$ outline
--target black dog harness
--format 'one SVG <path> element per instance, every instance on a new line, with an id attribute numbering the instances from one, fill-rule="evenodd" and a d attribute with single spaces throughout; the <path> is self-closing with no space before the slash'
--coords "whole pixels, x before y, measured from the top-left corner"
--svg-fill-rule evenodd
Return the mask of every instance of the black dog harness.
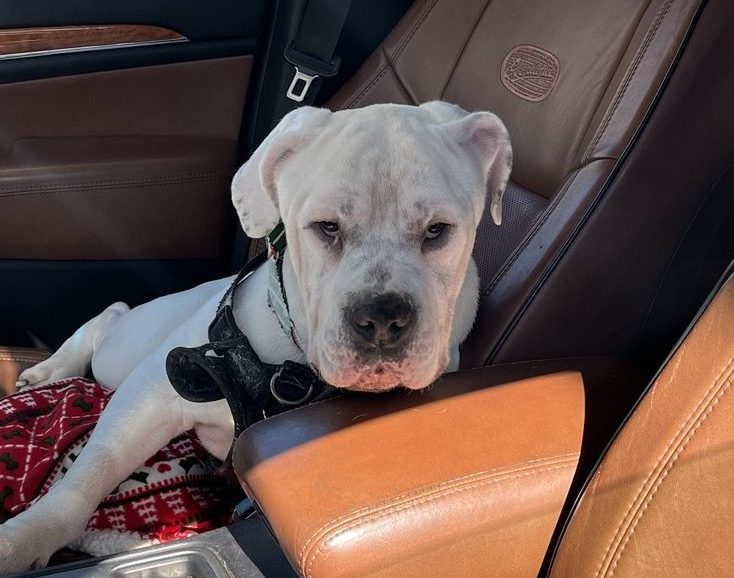
<path id="1" fill-rule="evenodd" d="M 277 268 L 277 286 L 282 293 L 282 263 L 285 241 L 284 226 L 280 224 L 268 237 L 268 249 L 249 262 L 236 276 L 219 303 L 215 316 L 208 329 L 209 343 L 194 348 L 176 347 L 166 357 L 166 370 L 173 388 L 185 399 L 194 402 L 208 402 L 226 399 L 235 421 L 235 438 L 250 425 L 264 418 L 328 397 L 334 393 L 335 389 L 323 382 L 310 367 L 287 360 L 281 365 L 266 364 L 259 359 L 246 336 L 237 325 L 232 310 L 237 287 L 270 258 L 274 261 Z M 281 297 L 287 311 L 284 291 Z M 298 345 L 291 327 L 291 338 Z"/>

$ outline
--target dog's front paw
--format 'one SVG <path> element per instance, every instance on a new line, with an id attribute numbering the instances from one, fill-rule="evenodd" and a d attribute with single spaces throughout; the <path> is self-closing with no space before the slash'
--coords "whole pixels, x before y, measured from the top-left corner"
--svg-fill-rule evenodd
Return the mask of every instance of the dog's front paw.
<path id="1" fill-rule="evenodd" d="M 56 355 L 40 363 L 21 372 L 16 381 L 16 388 L 19 390 L 29 387 L 40 385 L 57 381 L 71 377 L 81 376 L 80 369 L 73 364 L 63 363 L 63 360 L 55 359 Z"/>
<path id="2" fill-rule="evenodd" d="M 50 375 L 51 371 L 41 366 L 43 364 L 38 364 L 21 372 L 18 377 L 16 383 L 16 389 L 20 390 L 29 387 L 39 384 L 47 380 Z"/>
<path id="3" fill-rule="evenodd" d="M 8 574 L 46 566 L 50 557 L 53 553 L 34 541 L 30 536 L 25 536 L 16 529 L 3 524 L 0 528 L 0 577 Z"/>

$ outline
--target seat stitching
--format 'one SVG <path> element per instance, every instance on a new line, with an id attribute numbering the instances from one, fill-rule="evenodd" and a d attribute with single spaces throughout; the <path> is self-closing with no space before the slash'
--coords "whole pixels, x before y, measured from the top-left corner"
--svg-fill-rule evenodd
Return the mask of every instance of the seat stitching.
<path id="1" fill-rule="evenodd" d="M 429 15 L 438 0 L 431 0 L 424 8 L 419 17 L 394 51 L 392 55 L 389 55 L 382 45 L 379 49 L 384 55 L 388 62 L 373 73 L 373 74 L 368 80 L 366 85 L 355 95 L 346 102 L 342 109 L 352 108 L 362 101 L 366 95 L 386 72 L 388 68 L 392 68 L 392 63 L 396 62 L 408 44 Z M 393 72 L 397 79 L 397 74 L 393 69 Z"/>
<path id="2" fill-rule="evenodd" d="M 579 452 L 570 453 L 530 460 L 509 466 L 476 472 L 406 492 L 382 502 L 353 510 L 334 519 L 327 521 L 314 531 L 301 548 L 298 557 L 301 567 L 305 563 L 306 553 L 315 542 L 323 538 L 324 534 L 330 530 L 362 515 L 369 512 L 377 513 L 410 501 L 420 497 L 434 494 L 451 487 L 466 483 L 472 479 L 479 479 L 510 474 L 538 466 L 556 463 L 561 461 L 576 460 Z"/>
<path id="3" fill-rule="evenodd" d="M 447 486 L 463 482 L 470 478 L 480 476 L 485 476 L 491 473 L 497 474 L 518 471 L 533 464 L 542 462 L 547 463 L 554 460 L 567 459 L 576 455 L 576 453 L 570 453 L 550 457 L 540 458 L 523 462 L 519 464 L 486 470 L 482 472 L 476 472 L 428 486 L 419 488 L 396 496 L 384 502 L 367 506 L 354 510 L 342 515 L 335 519 L 326 522 L 314 532 L 304 544 L 299 553 L 299 560 L 303 559 L 306 550 L 311 542 L 317 538 L 318 534 L 327 528 L 327 526 L 336 525 L 346 520 L 359 514 L 376 508 L 380 508 L 399 503 L 416 495 L 420 495 L 433 491 L 437 491 Z"/>
<path id="4" fill-rule="evenodd" d="M 28 197 L 49 195 L 62 194 L 78 191 L 89 192 L 95 191 L 120 190 L 142 187 L 163 187 L 175 185 L 184 185 L 210 182 L 230 178 L 230 175 L 221 175 L 217 176 L 194 178 L 188 178 L 181 180 L 175 180 L 159 182 L 149 181 L 151 182 L 135 182 L 120 184 L 85 186 L 84 187 L 74 186 L 45 190 L 36 190 L 12 192 L 4 193 L 0 191 L 0 199 L 16 197 Z"/>
<path id="5" fill-rule="evenodd" d="M 625 51 L 619 51 L 614 63 L 613 73 L 607 77 L 603 89 L 598 96 L 593 108 L 594 114 L 598 113 L 605 96 L 611 89 L 610 87 L 614 86 L 614 74 L 619 70 L 622 63 L 624 61 Z M 626 50 L 630 47 L 636 31 L 638 30 L 646 12 L 649 10 L 653 0 L 645 0 L 645 4 L 644 8 L 634 23 L 634 28 L 626 41 Z M 581 163 L 587 162 L 587 157 L 588 145 L 580 158 Z M 586 132 L 594 128 L 589 121 Z M 610 158 L 606 157 L 596 156 L 593 158 Z M 608 111 L 608 105 L 604 114 L 605 116 Z M 593 138 L 594 133 L 588 138 Z"/>
<path id="6" fill-rule="evenodd" d="M 314 555 L 310 557 L 304 573 L 305 578 L 310 578 L 314 562 L 321 557 L 328 542 L 328 539 L 333 537 L 341 531 L 350 530 L 364 526 L 370 522 L 386 514 L 392 514 L 457 494 L 506 481 L 517 479 L 551 471 L 575 467 L 575 460 L 570 463 L 563 463 L 542 467 L 536 466 L 517 473 L 512 473 L 498 476 L 494 475 L 477 481 L 473 483 L 450 488 L 443 492 L 435 492 L 427 495 L 419 496 L 386 509 L 368 513 L 364 516 L 357 516 L 340 524 L 341 528 L 335 526 L 329 529 L 321 536 L 319 546 Z M 358 521 L 355 525 L 350 523 Z"/>
<path id="7" fill-rule="evenodd" d="M 720 391 L 716 394 L 715 398 L 708 402 L 704 414 L 700 416 L 680 443 L 681 444 L 673 455 L 663 471 L 659 476 L 649 494 L 645 499 L 634 519 L 634 523 L 629 527 L 624 539 L 614 557 L 614 562 L 609 569 L 607 574 L 608 578 L 612 577 L 624 551 L 639 523 L 644 516 L 649 506 L 652 502 L 656 494 L 686 448 L 693 439 L 700 428 L 723 398 L 730 390 L 732 383 L 731 379 L 720 387 Z M 731 371 L 728 377 L 732 377 Z"/>
<path id="8" fill-rule="evenodd" d="M 627 518 L 641 494 L 644 492 L 646 487 L 660 466 L 664 461 L 667 453 L 684 430 L 693 417 L 699 410 L 706 398 L 715 387 L 722 377 L 731 366 L 734 361 L 734 357 L 722 370 L 713 381 L 711 386 L 703 395 L 699 403 L 686 418 L 675 433 L 669 443 L 664 449 L 660 457 L 643 483 L 640 489 L 628 506 L 616 531 L 595 574 L 597 578 L 607 560 L 609 554 L 621 531 L 623 531 L 624 522 Z M 658 387 L 658 382 L 655 382 L 653 390 Z"/>
<path id="9" fill-rule="evenodd" d="M 729 362 L 721 371 L 713 381 L 711 386 L 705 391 L 696 407 L 692 410 L 674 434 L 671 440 L 663 450 L 658 460 L 653 467 L 650 473 L 643 483 L 640 489 L 629 504 L 615 533 L 595 573 L 595 578 L 599 576 L 610 552 L 619 535 L 623 530 L 624 523 L 634 506 L 636 502 L 654 475 L 655 472 L 665 460 L 665 456 L 696 413 L 698 413 L 699 409 L 704 403 L 706 398 L 716 387 L 718 383 L 726 372 L 731 368 L 734 361 L 733 357 Z M 657 381 L 654 386 L 657 387 Z"/>
<path id="10" fill-rule="evenodd" d="M 705 404 L 708 396 L 719 384 L 725 374 L 730 373 L 734 363 L 734 358 L 731 358 L 728 363 L 721 371 L 713 381 L 711 386 L 705 391 L 696 407 L 692 410 L 674 434 L 671 440 L 662 452 L 660 457 L 653 467 L 650 473 L 643 483 L 640 489 L 631 501 L 622 517 L 622 521 L 615 532 L 595 573 L 595 578 L 598 578 L 612 550 L 617 539 L 624 530 L 625 522 L 636 503 L 661 465 L 666 460 L 666 455 L 689 423 Z"/>
<path id="11" fill-rule="evenodd" d="M 390 65 L 386 64 L 381 67 L 370 77 L 369 81 L 360 92 L 356 94 L 345 104 L 343 108 L 346 109 L 350 108 L 359 103 L 387 71 Z"/>
<path id="12" fill-rule="evenodd" d="M 652 26 L 648 31 L 642 44 L 638 50 L 630 67 L 625 75 L 625 78 L 615 97 L 611 107 L 609 108 L 601 125 L 597 130 L 591 143 L 590 143 L 584 156 L 583 159 L 588 161 L 594 149 L 606 131 L 618 109 L 618 108 L 630 85 L 633 78 L 636 73 L 643 58 L 650 46 L 674 0 L 667 0 L 666 4 L 660 9 Z"/>
<path id="13" fill-rule="evenodd" d="M 421 27 L 436 5 L 439 0 L 432 0 L 425 6 L 423 11 L 396 49 L 393 54 L 393 60 L 396 61 L 400 56 L 419 29 Z"/>
<path id="14" fill-rule="evenodd" d="M 607 111 L 604 120 L 597 130 L 592 141 L 587 148 L 584 159 L 588 160 L 594 149 L 608 127 L 622 100 L 641 62 L 672 3 L 672 0 L 667 0 L 667 4 L 662 7 L 658 13 L 652 27 L 648 31 L 644 40 L 637 52 L 630 67 L 627 71 L 623 83 L 618 90 L 611 107 Z"/>
<path id="15" fill-rule="evenodd" d="M 471 30 L 466 38 L 462 47 L 453 65 L 451 72 L 440 93 L 440 99 L 443 99 L 446 91 L 451 83 L 458 67 L 471 41 L 491 2 L 491 0 L 485 0 L 484 6 L 476 20 Z"/>
<path id="16" fill-rule="evenodd" d="M 418 105 L 418 101 L 413 97 L 412 91 L 409 87 L 408 83 L 399 75 L 396 67 L 396 63 L 389 54 L 388 54 L 383 50 L 386 59 L 389 67 L 400 89 L 402 90 L 410 104 L 414 105 Z"/>
<path id="17" fill-rule="evenodd" d="M 575 466 L 575 460 L 571 463 L 561 463 L 544 467 L 536 466 L 522 470 L 518 468 L 517 472 L 509 471 L 501 475 L 497 474 L 482 477 L 477 481 L 471 484 L 459 485 L 448 488 L 445 492 L 435 491 L 417 495 L 387 508 L 372 511 L 368 508 L 364 508 L 366 516 L 353 516 L 339 524 L 335 524 L 326 531 L 320 538 L 320 544 L 314 556 L 310 557 L 309 563 L 305 570 L 305 576 L 309 577 L 314 562 L 321 554 L 329 538 L 337 534 L 340 530 L 358 528 L 383 515 L 397 512 L 442 498 L 484 486 L 548 471 L 566 468 Z M 361 517 L 362 521 L 352 527 L 348 525 L 357 520 Z"/>
<path id="18" fill-rule="evenodd" d="M 215 172 L 208 172 L 185 175 L 179 175 L 164 177 L 137 179 L 120 179 L 97 181 L 83 181 L 75 183 L 63 184 L 51 184 L 21 187 L 0 187 L 0 196 L 12 195 L 18 193 L 41 191 L 52 189 L 71 189 L 91 187 L 122 185 L 146 185 L 150 183 L 176 183 L 189 180 L 198 179 L 220 178 L 229 177 L 231 173 Z"/>
<path id="19" fill-rule="evenodd" d="M 698 421 L 686 436 L 666 467 L 657 481 L 650 495 L 645 499 L 644 506 L 636 516 L 636 518 L 614 558 L 614 562 L 609 570 L 608 578 L 612 577 L 626 547 L 640 522 L 644 516 L 653 499 L 675 465 L 680 457 L 693 439 L 698 431 L 714 410 L 714 409 L 729 391 L 732 383 L 730 380 L 721 389 L 714 399 L 710 402 L 704 414 L 699 417 Z"/>
<path id="20" fill-rule="evenodd" d="M 46 359 L 46 357 L 37 357 L 0 357 L 0 361 L 9 361 L 30 362 L 37 361 Z"/>

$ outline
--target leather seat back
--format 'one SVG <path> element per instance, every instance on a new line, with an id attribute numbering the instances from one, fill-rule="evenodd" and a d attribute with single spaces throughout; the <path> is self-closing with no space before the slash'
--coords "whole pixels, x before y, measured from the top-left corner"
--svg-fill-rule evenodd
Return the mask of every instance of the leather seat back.
<path id="1" fill-rule="evenodd" d="M 503 226 L 495 227 L 487 213 L 479 229 L 475 254 L 481 277 L 481 306 L 474 336 L 466 346 L 462 358 L 463 365 L 482 365 L 492 344 L 498 342 L 563 243 L 593 201 L 640 126 L 670 68 L 699 7 L 701 0 L 622 0 L 611 2 L 604 0 L 417 0 L 398 26 L 349 83 L 331 100 L 331 108 L 351 108 L 379 102 L 419 103 L 440 98 L 455 102 L 469 110 L 490 109 L 503 119 L 511 132 L 515 158 L 512 179 L 505 194 Z"/>
<path id="2" fill-rule="evenodd" d="M 731 393 L 734 376 L 734 278 L 730 278 L 668 361 L 614 442 L 587 486 L 562 538 L 551 572 L 551 577 L 671 577 L 676 576 L 717 577 L 731 575 L 734 543 L 730 520 L 734 519 L 734 401 Z"/>

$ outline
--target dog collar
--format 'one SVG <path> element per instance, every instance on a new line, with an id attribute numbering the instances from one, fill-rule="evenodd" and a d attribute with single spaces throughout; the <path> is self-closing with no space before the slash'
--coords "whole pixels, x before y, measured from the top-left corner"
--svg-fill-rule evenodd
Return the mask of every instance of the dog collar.
<path id="1" fill-rule="evenodd" d="M 298 348 L 303 352 L 303 348 L 296 334 L 295 328 L 291 319 L 286 295 L 283 286 L 283 258 L 287 243 L 284 224 L 280 222 L 267 237 L 268 272 L 267 301 L 268 305 L 275 315 L 282 329 Z"/>

